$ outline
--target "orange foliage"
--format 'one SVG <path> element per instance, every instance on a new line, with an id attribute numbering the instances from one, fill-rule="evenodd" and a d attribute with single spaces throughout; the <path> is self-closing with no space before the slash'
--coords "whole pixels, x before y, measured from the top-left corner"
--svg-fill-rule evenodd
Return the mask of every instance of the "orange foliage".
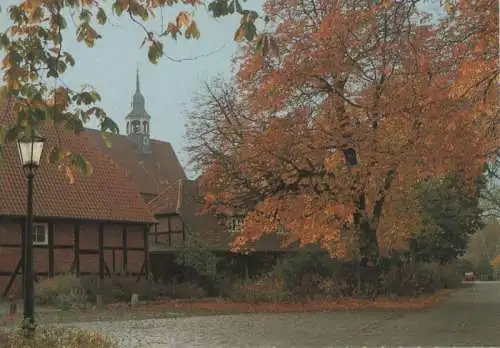
<path id="1" fill-rule="evenodd" d="M 317 0 L 301 1 L 269 0 L 263 7 L 276 26 L 274 36 L 279 44 L 280 56 L 260 56 L 245 48 L 238 62 L 237 86 L 240 97 L 233 100 L 240 108 L 237 114 L 226 108 L 214 109 L 225 116 L 213 119 L 215 139 L 224 138 L 217 130 L 236 123 L 239 135 L 230 150 L 216 148 L 193 151 L 203 158 L 203 182 L 213 194 L 211 204 L 215 207 L 231 207 L 249 212 L 235 249 L 283 225 L 287 233 L 286 243 L 299 241 L 303 244 L 318 242 L 337 257 L 349 256 L 349 247 L 359 238 L 359 227 L 354 222 L 364 221 L 377 236 L 379 245 L 389 248 L 405 244 L 406 236 L 420 220 L 407 198 L 414 184 L 425 178 L 439 176 L 451 171 L 458 172 L 470 183 L 482 172 L 487 156 L 499 149 L 497 96 L 494 84 L 499 78 L 495 59 L 499 47 L 493 33 L 498 26 L 498 5 L 492 1 L 459 1 L 448 17 L 434 24 L 428 21 L 429 15 L 418 10 L 413 1 L 383 1 L 379 6 L 372 1 Z M 353 167 L 346 166 L 343 150 L 356 149 L 358 164 Z M 357 199 L 364 195 L 366 206 L 362 207 Z"/>

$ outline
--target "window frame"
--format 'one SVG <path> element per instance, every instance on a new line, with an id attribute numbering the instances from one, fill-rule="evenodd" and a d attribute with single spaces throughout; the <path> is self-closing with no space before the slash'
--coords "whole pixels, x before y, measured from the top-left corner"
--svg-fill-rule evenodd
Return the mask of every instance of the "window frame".
<path id="1" fill-rule="evenodd" d="M 240 233 L 245 217 L 246 216 L 240 215 L 234 215 L 229 218 L 228 224 L 227 228 L 230 235 L 235 235 Z"/>
<path id="2" fill-rule="evenodd" d="M 33 245 L 48 245 L 48 223 L 42 222 L 35 222 L 33 223 L 32 236 L 32 241 Z M 36 228 L 43 226 L 44 236 L 44 240 L 43 242 L 35 240 L 35 235 L 37 235 L 35 232 Z"/>
<path id="3" fill-rule="evenodd" d="M 283 236 L 287 235 L 287 233 L 283 225 L 281 223 L 276 230 L 275 233 L 278 236 Z"/>

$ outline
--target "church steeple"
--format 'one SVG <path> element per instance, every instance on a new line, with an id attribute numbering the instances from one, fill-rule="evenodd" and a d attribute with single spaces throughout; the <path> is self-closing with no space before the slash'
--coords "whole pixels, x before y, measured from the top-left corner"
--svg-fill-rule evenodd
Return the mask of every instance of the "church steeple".
<path id="1" fill-rule="evenodd" d="M 127 134 L 135 139 L 139 147 L 143 152 L 147 152 L 150 147 L 150 142 L 149 138 L 150 130 L 150 122 L 151 116 L 147 112 L 145 108 L 145 99 L 141 92 L 140 87 L 139 70 L 137 67 L 136 76 L 136 89 L 131 102 L 131 107 L 132 109 L 126 117 L 127 125 Z"/>
<path id="2" fill-rule="evenodd" d="M 137 68 L 136 73 L 136 93 L 140 93 L 140 85 L 139 72 L 139 68 Z"/>

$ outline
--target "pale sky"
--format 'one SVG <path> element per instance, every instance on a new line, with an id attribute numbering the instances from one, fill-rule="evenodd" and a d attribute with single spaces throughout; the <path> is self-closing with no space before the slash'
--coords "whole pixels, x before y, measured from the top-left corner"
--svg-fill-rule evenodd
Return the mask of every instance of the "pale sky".
<path id="1" fill-rule="evenodd" d="M 151 138 L 167 141 L 171 143 L 184 166 L 188 159 L 184 151 L 185 111 L 194 93 L 202 88 L 202 82 L 221 74 L 229 77 L 231 73 L 231 58 L 237 50 L 238 44 L 233 41 L 233 34 L 239 23 L 239 15 L 233 15 L 220 19 L 213 19 L 204 8 L 198 8 L 194 14 L 202 35 L 199 40 L 188 40 L 181 38 L 176 42 L 168 37 L 163 39 L 165 53 L 174 58 L 190 58 L 217 51 L 211 55 L 190 61 L 173 62 L 163 57 L 157 65 L 151 64 L 147 58 L 147 47 L 140 48 L 145 32 L 126 16 L 119 17 L 109 12 L 109 22 L 104 26 L 94 26 L 103 37 L 93 48 L 87 48 L 85 44 L 76 42 L 73 22 L 69 18 L 67 33 L 63 46 L 76 58 L 76 65 L 65 74 L 64 81 L 68 86 L 75 89 L 84 84 L 90 84 L 100 92 L 103 99 L 101 105 L 112 119 L 120 125 L 120 133 L 125 134 L 125 116 L 130 110 L 130 103 L 135 87 L 136 67 L 140 68 L 141 90 L 146 100 L 146 109 L 151 116 Z M 10 23 L 7 10 L 9 5 L 19 3 L 19 0 L 1 0 L 0 30 L 4 31 Z M 165 22 L 173 21 L 179 9 L 185 8 L 191 11 L 191 7 L 165 8 L 164 13 Z M 159 15 L 147 23 L 148 29 L 159 33 L 161 26 L 161 19 Z M 263 0 L 250 0 L 245 7 L 259 11 Z"/>

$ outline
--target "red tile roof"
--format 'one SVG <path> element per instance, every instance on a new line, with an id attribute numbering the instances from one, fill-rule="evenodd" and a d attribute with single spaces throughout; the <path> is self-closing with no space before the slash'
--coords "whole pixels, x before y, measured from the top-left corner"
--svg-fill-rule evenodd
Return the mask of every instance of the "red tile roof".
<path id="1" fill-rule="evenodd" d="M 162 191 L 154 198 L 147 203 L 152 213 L 157 216 L 159 215 L 176 214 L 178 213 L 177 208 L 178 208 L 179 198 L 182 180 L 178 180 L 177 182 L 169 183 L 164 186 Z"/>
<path id="2" fill-rule="evenodd" d="M 93 220 L 131 222 L 152 223 L 156 221 L 133 184 L 126 178 L 123 172 L 92 140 L 85 132 L 77 135 L 69 131 L 59 130 L 59 137 L 64 148 L 82 154 L 92 165 L 94 173 L 90 176 L 85 176 L 75 173 L 75 183 L 71 184 L 65 174 L 59 170 L 57 166 L 49 163 L 45 160 L 51 148 L 56 145 L 58 136 L 54 128 L 48 126 L 40 131 L 46 139 L 42 163 L 35 176 L 34 195 L 34 215 L 40 217 L 54 217 Z M 26 180 L 21 167 L 15 143 L 9 143 L 4 146 L 5 162 L 0 165 L 0 215 L 17 216 L 24 216 L 26 212 L 27 187 Z M 12 122 L 13 117 L 4 104 L 0 109 L 0 124 L 7 125 Z"/>
<path id="3" fill-rule="evenodd" d="M 139 152 L 133 139 L 123 135 L 110 135 L 111 147 L 107 147 L 104 142 L 99 131 L 91 129 L 86 129 L 86 133 L 90 139 L 120 167 L 124 171 L 126 176 L 137 188 L 140 193 L 145 194 L 156 195 L 160 193 L 166 184 L 176 182 L 180 179 L 186 179 L 186 175 L 170 143 L 151 139 L 152 152 L 148 154 L 144 154 Z"/>

